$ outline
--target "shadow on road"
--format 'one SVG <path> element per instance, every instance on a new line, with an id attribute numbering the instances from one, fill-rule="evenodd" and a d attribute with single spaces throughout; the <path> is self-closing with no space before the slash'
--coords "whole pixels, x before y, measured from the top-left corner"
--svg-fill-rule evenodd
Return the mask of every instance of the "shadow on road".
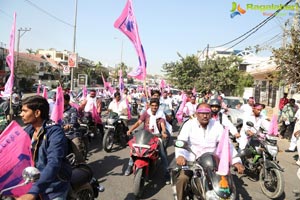
<path id="1" fill-rule="evenodd" d="M 102 177 L 111 175 L 112 176 L 119 175 L 117 176 L 122 176 L 124 172 L 120 173 L 114 173 L 113 170 L 114 168 L 125 164 L 123 163 L 128 163 L 128 158 L 122 159 L 121 160 L 119 156 L 117 156 L 109 154 L 108 156 L 104 156 L 102 159 L 92 162 L 89 163 L 89 165 L 92 169 L 94 173 L 95 178 L 98 179 L 102 178 Z M 125 170 L 121 170 L 123 171 Z M 107 164 L 108 163 L 110 164 Z M 102 170 L 99 170 L 100 169 Z"/>
<path id="2" fill-rule="evenodd" d="M 241 177 L 237 177 L 239 176 L 233 174 L 233 178 L 236 188 L 236 193 L 237 191 L 236 198 L 238 200 L 242 200 L 246 199 L 248 200 L 252 200 L 252 198 L 249 194 L 244 186 L 248 186 L 243 180 L 243 178 L 247 178 L 242 176 Z"/>

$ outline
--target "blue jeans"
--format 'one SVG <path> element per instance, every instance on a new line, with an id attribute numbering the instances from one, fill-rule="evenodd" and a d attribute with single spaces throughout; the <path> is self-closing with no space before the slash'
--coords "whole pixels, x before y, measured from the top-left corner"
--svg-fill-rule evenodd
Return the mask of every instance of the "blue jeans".
<path id="1" fill-rule="evenodd" d="M 68 189 L 65 193 L 60 196 L 53 199 L 51 200 L 67 200 L 67 196 L 69 191 Z"/>

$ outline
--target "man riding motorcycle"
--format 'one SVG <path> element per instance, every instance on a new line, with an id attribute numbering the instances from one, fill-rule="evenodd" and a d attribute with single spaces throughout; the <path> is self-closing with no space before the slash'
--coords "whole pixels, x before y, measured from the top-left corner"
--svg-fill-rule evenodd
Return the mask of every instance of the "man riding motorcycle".
<path id="1" fill-rule="evenodd" d="M 195 115 L 196 117 L 185 122 L 178 136 L 178 140 L 188 141 L 191 150 L 195 153 L 197 157 L 207 152 L 213 152 L 215 151 L 221 135 L 223 132 L 223 126 L 218 122 L 214 120 L 211 120 L 211 109 L 209 105 L 205 103 L 202 103 L 198 105 Z M 179 175 L 176 181 L 176 188 L 177 196 L 178 200 L 182 200 L 186 198 L 186 194 L 185 189 L 187 186 L 191 177 L 186 174 L 184 170 L 181 170 Z M 175 153 L 176 161 L 177 165 L 182 166 L 187 165 L 189 161 L 194 161 L 194 155 L 186 150 L 178 148 L 175 148 Z M 232 153 L 233 157 L 232 162 L 233 166 L 238 170 L 238 173 L 243 173 L 244 168 L 241 162 L 240 158 L 234 156 L 238 153 L 234 149 L 230 144 L 230 149 Z"/>
<path id="2" fill-rule="evenodd" d="M 230 132 L 234 137 L 239 138 L 240 136 L 240 135 L 237 130 L 237 129 L 228 118 L 227 115 L 221 112 L 221 103 L 219 99 L 211 99 L 209 102 L 209 104 L 211 108 L 211 118 L 216 121 L 219 121 L 222 126 L 223 124 L 223 127 L 228 127 Z"/>
<path id="3" fill-rule="evenodd" d="M 159 99 L 153 97 L 150 101 L 150 108 L 145 112 L 143 114 L 135 124 L 128 130 L 127 135 L 130 135 L 132 131 L 136 129 L 138 127 L 143 123 L 144 123 L 144 129 L 154 134 L 162 134 L 162 139 L 164 139 L 168 137 L 167 133 L 166 128 L 165 116 L 163 112 L 158 110 L 159 106 Z M 168 171 L 168 162 L 165 150 L 163 145 L 161 142 L 159 149 L 159 153 L 162 160 L 163 168 L 164 168 L 165 180 L 166 184 L 169 184 L 169 181 L 170 177 Z M 129 175 L 130 174 L 132 170 L 133 162 L 132 158 L 130 158 L 126 172 L 125 170 L 125 175 Z"/>

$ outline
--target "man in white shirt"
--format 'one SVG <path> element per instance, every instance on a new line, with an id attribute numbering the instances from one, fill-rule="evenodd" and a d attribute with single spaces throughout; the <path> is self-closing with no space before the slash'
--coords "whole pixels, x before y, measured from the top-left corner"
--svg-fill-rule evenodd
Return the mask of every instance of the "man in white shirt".
<path id="1" fill-rule="evenodd" d="M 217 144 L 223 132 L 223 126 L 218 122 L 211 119 L 211 110 L 209 105 L 205 103 L 202 103 L 198 105 L 196 112 L 196 118 L 191 119 L 185 122 L 178 136 L 178 140 L 183 140 L 188 142 L 191 149 L 196 155 L 198 157 L 207 152 L 213 152 L 217 149 Z M 185 195 L 185 189 L 189 181 L 190 177 L 185 174 L 182 169 L 176 181 L 176 186 L 177 196 L 178 200 L 182 200 L 186 198 Z M 182 166 L 187 165 L 187 161 L 194 161 L 195 158 L 193 154 L 183 149 L 175 148 L 175 153 L 176 161 L 177 165 Z M 240 158 L 234 156 L 237 154 L 237 153 L 231 144 L 232 158 L 233 156 L 232 163 L 234 167 L 236 167 L 239 173 L 243 173 L 244 167 L 241 162 Z"/>
<path id="2" fill-rule="evenodd" d="M 253 105 L 253 110 L 251 114 L 247 116 L 244 116 L 243 121 L 243 126 L 240 132 L 240 136 L 237 140 L 238 144 L 239 142 L 239 147 L 241 150 L 245 148 L 248 142 L 248 137 L 253 135 L 257 129 L 258 131 L 260 127 L 261 127 L 265 129 L 268 129 L 270 125 L 269 123 L 261 114 L 262 107 L 261 104 L 257 103 Z M 249 120 L 251 122 L 254 124 L 254 128 L 250 127 L 246 124 Z"/>
<path id="3" fill-rule="evenodd" d="M 110 103 L 107 112 L 114 112 L 118 114 L 123 121 L 126 127 L 128 126 L 128 111 L 126 103 L 126 101 L 121 100 L 121 94 L 119 92 L 115 92 L 114 94 L 114 98 L 116 98 L 111 102 Z"/>
<path id="4" fill-rule="evenodd" d="M 171 109 L 172 111 L 172 101 L 169 97 L 168 99 L 168 95 L 167 91 L 164 91 L 161 97 L 160 96 L 160 101 L 161 109 L 163 105 L 165 111 L 166 108 L 167 109 Z"/>
<path id="5" fill-rule="evenodd" d="M 101 109 L 102 103 L 101 105 L 101 100 L 99 97 L 97 100 L 96 95 L 96 90 L 92 89 L 91 91 L 90 89 L 90 93 L 87 97 L 87 98 L 83 100 L 80 106 L 80 110 L 84 110 L 82 111 L 92 113 L 93 109 L 93 106 L 96 106 L 97 112 L 98 114 L 101 113 Z"/>
<path id="6" fill-rule="evenodd" d="M 299 131 L 300 129 L 300 109 L 298 109 L 294 117 L 295 119 L 295 125 L 292 136 L 289 147 L 285 152 L 295 152 L 296 150 L 296 146 L 298 150 L 298 152 L 300 152 L 300 150 L 297 146 L 297 142 L 299 139 L 299 137 L 295 137 L 295 132 Z M 299 161 L 298 162 L 300 166 L 300 161 Z M 300 160 L 300 157 L 299 159 Z"/>
<path id="7" fill-rule="evenodd" d="M 196 97 L 194 96 L 193 95 L 190 99 L 190 101 L 186 103 L 184 108 L 183 109 L 183 118 L 184 120 L 182 121 L 185 121 L 194 115 L 196 111 L 197 105 L 196 101 Z"/>
<path id="8" fill-rule="evenodd" d="M 247 100 L 247 104 L 243 104 L 240 108 L 241 111 L 243 111 L 243 116 L 248 116 L 252 113 L 252 109 L 254 104 L 254 99 L 253 97 L 249 97 L 248 102 Z"/>
<path id="9" fill-rule="evenodd" d="M 229 130 L 231 134 L 237 138 L 241 137 L 240 136 L 240 135 L 237 130 L 237 129 L 228 118 L 229 117 L 225 114 L 221 112 L 221 103 L 219 99 L 211 99 L 209 102 L 210 107 L 211 105 L 212 115 L 212 120 L 218 121 L 224 127 L 228 127 Z"/>

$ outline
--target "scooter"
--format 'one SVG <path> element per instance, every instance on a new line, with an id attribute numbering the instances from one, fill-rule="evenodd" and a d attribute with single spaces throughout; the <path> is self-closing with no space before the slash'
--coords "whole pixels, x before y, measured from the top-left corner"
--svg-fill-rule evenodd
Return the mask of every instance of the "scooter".
<path id="1" fill-rule="evenodd" d="M 186 190 L 188 198 L 190 199 L 213 200 L 217 199 L 228 200 L 235 200 L 236 196 L 236 189 L 233 180 L 232 176 L 230 173 L 225 176 L 220 175 L 216 173 L 218 169 L 219 159 L 217 155 L 213 153 L 209 152 L 203 154 L 197 158 L 195 153 L 190 148 L 187 141 L 179 140 L 175 140 L 175 147 L 184 149 L 192 153 L 195 157 L 195 161 L 191 162 L 186 166 L 179 166 L 171 169 L 171 184 L 173 189 L 174 199 L 177 200 L 176 185 L 176 178 L 179 174 L 181 170 L 185 170 L 185 173 L 190 175 L 191 178 Z"/>
<path id="2" fill-rule="evenodd" d="M 158 166 L 159 154 L 159 149 L 158 151 L 159 143 L 159 137 L 147 131 L 143 130 L 141 131 L 137 131 L 134 135 L 132 139 L 128 143 L 130 150 L 130 155 L 133 159 L 134 163 L 133 167 L 134 181 L 133 192 L 136 197 L 141 197 L 145 184 L 152 177 Z"/>

